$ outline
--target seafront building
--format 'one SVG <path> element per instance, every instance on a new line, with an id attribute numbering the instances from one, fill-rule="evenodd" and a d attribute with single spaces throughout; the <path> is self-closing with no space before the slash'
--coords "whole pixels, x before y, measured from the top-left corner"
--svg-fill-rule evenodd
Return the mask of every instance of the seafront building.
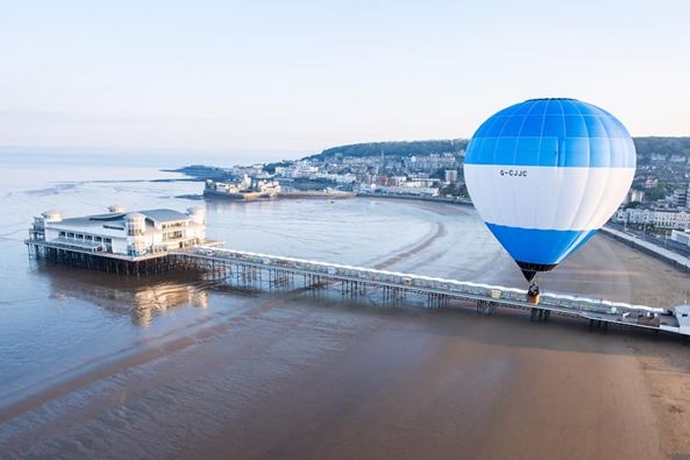
<path id="1" fill-rule="evenodd" d="M 690 247 L 690 229 L 683 231 L 676 230 L 672 230 L 670 237 L 670 239 L 679 243 Z"/>
<path id="2" fill-rule="evenodd" d="M 625 224 L 647 225 L 653 227 L 665 229 L 685 229 L 690 228 L 690 212 L 679 210 L 659 210 L 647 209 L 629 208 L 620 210 L 613 216 L 613 221 L 618 223 Z"/>
<path id="3" fill-rule="evenodd" d="M 205 211 L 199 208 L 189 208 L 186 214 L 170 209 L 156 209 L 133 212 L 126 212 L 121 206 L 112 206 L 108 213 L 71 218 L 64 218 L 62 214 L 56 211 L 47 211 L 35 218 L 27 244 L 37 250 L 60 250 L 75 251 L 134 260 L 138 258 L 165 254 L 169 251 L 205 243 Z"/>

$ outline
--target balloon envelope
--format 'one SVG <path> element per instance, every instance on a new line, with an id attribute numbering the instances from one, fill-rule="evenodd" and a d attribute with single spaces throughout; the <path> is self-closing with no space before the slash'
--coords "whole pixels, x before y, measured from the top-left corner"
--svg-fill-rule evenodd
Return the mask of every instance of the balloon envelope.
<path id="1" fill-rule="evenodd" d="M 495 114 L 482 124 L 471 139 L 466 152 L 464 171 L 467 188 L 474 205 L 490 230 L 518 264 L 529 281 L 539 271 L 550 270 L 583 244 L 611 217 L 627 194 L 635 173 L 636 157 L 633 141 L 625 127 L 612 115 L 596 106 L 572 99 L 535 99 L 511 106 Z"/>

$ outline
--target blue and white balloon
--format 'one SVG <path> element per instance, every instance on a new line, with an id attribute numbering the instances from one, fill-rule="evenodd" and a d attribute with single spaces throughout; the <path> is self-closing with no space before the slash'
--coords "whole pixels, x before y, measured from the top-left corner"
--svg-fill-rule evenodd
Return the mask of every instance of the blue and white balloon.
<path id="1" fill-rule="evenodd" d="M 581 246 L 611 217 L 627 194 L 635 174 L 636 154 L 632 138 L 622 123 L 609 113 L 593 105 L 572 99 L 557 98 L 553 99 L 535 99 L 511 106 L 493 115 L 482 124 L 471 139 L 466 152 L 464 171 L 467 188 L 474 205 L 490 230 L 519 265 L 529 282 L 537 272 L 550 270 Z"/>

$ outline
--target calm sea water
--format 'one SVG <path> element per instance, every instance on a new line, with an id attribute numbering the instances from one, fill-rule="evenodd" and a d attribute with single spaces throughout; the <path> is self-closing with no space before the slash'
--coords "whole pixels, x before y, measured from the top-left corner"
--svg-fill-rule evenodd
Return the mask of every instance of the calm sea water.
<path id="1" fill-rule="evenodd" d="M 354 199 L 337 201 L 307 200 L 237 203 L 178 197 L 202 193 L 202 183 L 181 181 L 162 182 L 158 179 L 177 179 L 180 175 L 159 171 L 199 161 L 176 158 L 72 155 L 11 155 L 4 153 L 0 157 L 0 207 L 3 217 L 0 223 L 0 286 L 0 409 L 90 368 L 140 351 L 162 337 L 171 338 L 196 324 L 228 319 L 253 303 L 252 297 L 212 289 L 195 280 L 166 277 L 139 280 L 43 264 L 30 260 L 24 242 L 33 217 L 52 208 L 71 216 L 104 212 L 109 205 L 120 204 L 129 209 L 171 208 L 182 211 L 191 206 L 206 206 L 208 237 L 223 240 L 229 248 L 358 265 L 371 266 L 388 260 L 390 269 L 461 279 L 491 280 L 483 266 L 511 263 L 498 247 L 472 209 L 450 206 L 432 211 L 424 205 L 393 201 Z M 442 236 L 444 244 L 435 249 L 433 240 Z"/>

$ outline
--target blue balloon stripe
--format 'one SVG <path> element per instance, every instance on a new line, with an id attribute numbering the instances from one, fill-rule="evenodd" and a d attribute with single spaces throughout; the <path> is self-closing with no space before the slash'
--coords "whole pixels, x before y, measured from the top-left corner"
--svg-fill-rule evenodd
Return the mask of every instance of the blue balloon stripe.
<path id="1" fill-rule="evenodd" d="M 499 164 L 509 166 L 552 166 L 557 167 L 634 168 L 636 164 L 634 144 L 623 124 L 603 109 L 580 101 L 567 99 L 536 99 L 514 105 L 497 113 L 482 124 L 473 137 L 467 149 L 465 162 L 469 164 Z"/>
<path id="2" fill-rule="evenodd" d="M 586 138 L 567 138 L 560 140 L 556 137 L 546 136 L 542 137 L 530 136 L 525 137 L 513 136 L 486 136 L 472 139 L 468 147 L 465 160 L 466 164 L 485 164 L 515 166 L 535 166 L 613 168 L 633 168 L 637 165 L 635 156 L 628 153 L 634 150 L 634 145 L 631 139 Z"/>
<path id="3" fill-rule="evenodd" d="M 580 231 L 568 230 L 553 230 L 531 229 L 505 226 L 487 223 L 489 229 L 508 252 L 512 258 L 518 261 L 550 265 L 559 263 L 586 242 L 595 234 L 597 230 L 584 230 Z"/>

